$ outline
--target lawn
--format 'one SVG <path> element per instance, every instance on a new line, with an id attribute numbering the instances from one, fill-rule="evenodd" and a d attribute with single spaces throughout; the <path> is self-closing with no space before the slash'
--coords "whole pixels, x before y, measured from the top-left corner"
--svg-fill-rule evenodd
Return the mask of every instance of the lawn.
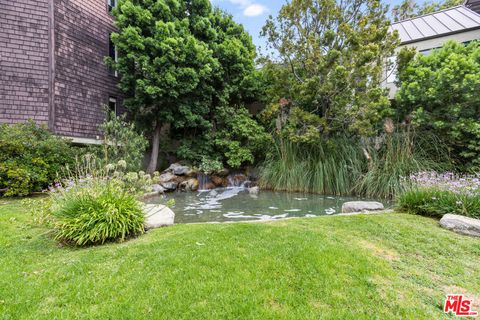
<path id="1" fill-rule="evenodd" d="M 394 318 L 429 319 L 444 317 L 442 310 L 445 293 L 465 293 L 476 299 L 476 308 L 480 312 L 480 239 L 461 236 L 439 228 L 436 220 L 412 215 L 398 214 L 322 217 L 262 223 L 177 225 L 152 231 L 128 242 L 80 249 L 59 246 L 44 228 L 34 224 L 32 215 L 16 201 L 0 201 L 0 318 L 5 319 L 320 319 L 390 319 Z"/>

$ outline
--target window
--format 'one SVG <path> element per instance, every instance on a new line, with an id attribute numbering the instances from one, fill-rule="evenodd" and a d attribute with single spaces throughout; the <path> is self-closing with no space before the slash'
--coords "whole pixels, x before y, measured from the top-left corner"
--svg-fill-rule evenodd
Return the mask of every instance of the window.
<path id="1" fill-rule="evenodd" d="M 111 39 L 111 34 L 109 37 L 109 56 L 113 61 L 117 62 L 118 60 L 118 55 L 116 46 L 113 43 Z M 110 71 L 114 76 L 118 76 L 118 74 L 116 70 L 112 70 L 112 68 Z"/>
<path id="2" fill-rule="evenodd" d="M 117 115 L 117 99 L 114 97 L 109 97 L 108 103 L 108 107 L 109 111 L 115 113 L 113 114 Z"/>
<path id="3" fill-rule="evenodd" d="M 390 57 L 389 56 L 387 63 L 387 83 L 394 83 L 397 79 L 397 74 L 396 57 L 394 56 Z"/>
<path id="4" fill-rule="evenodd" d="M 117 6 L 117 0 L 107 0 L 108 12 L 110 12 L 111 13 L 113 9 Z"/>

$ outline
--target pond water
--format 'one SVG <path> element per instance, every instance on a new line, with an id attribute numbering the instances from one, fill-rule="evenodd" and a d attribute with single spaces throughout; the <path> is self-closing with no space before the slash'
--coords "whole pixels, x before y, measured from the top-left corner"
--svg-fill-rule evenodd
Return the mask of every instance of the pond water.
<path id="1" fill-rule="evenodd" d="M 175 223 L 214 222 L 258 220 L 272 220 L 290 217 L 310 217 L 340 213 L 342 204 L 347 201 L 362 200 L 366 199 L 347 197 L 335 197 L 320 195 L 297 193 L 275 192 L 262 190 L 257 194 L 250 194 L 247 189 L 236 187 L 199 191 L 195 193 L 181 192 L 168 194 L 162 198 L 149 199 L 148 203 L 165 203 L 168 199 L 175 198 L 175 205 L 172 209 L 175 213 Z"/>

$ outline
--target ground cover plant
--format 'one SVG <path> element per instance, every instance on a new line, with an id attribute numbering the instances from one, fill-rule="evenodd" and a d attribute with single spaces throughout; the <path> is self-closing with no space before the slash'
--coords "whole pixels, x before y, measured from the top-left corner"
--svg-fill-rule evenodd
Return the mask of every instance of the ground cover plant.
<path id="1" fill-rule="evenodd" d="M 441 174 L 434 172 L 421 172 L 409 177 L 405 180 L 406 190 L 399 195 L 397 201 L 400 208 L 408 212 L 440 218 L 445 214 L 456 214 L 463 215 L 474 218 L 480 218 L 480 179 L 478 175 L 468 175 L 456 174 L 449 172 Z"/>
<path id="2" fill-rule="evenodd" d="M 438 319 L 444 317 L 442 308 L 446 293 L 461 292 L 479 302 L 480 294 L 480 254 L 478 239 L 462 236 L 440 228 L 435 220 L 416 215 L 398 214 L 320 217 L 261 223 L 180 225 L 154 230 L 142 236 L 120 244 L 114 243 L 82 249 L 59 246 L 45 227 L 34 222 L 34 216 L 17 201 L 0 201 L 0 317 L 8 319 L 73 319 L 80 318 L 111 319 L 334 319 L 399 319 Z"/>

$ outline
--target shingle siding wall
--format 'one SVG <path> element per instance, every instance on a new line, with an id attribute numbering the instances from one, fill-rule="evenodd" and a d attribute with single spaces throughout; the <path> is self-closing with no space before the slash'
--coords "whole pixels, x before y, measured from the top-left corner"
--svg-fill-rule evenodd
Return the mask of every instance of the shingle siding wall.
<path id="1" fill-rule="evenodd" d="M 48 52 L 48 29 L 49 25 L 48 12 L 48 0 L 0 0 L 0 123 L 8 123 L 23 122 L 30 118 L 44 124 L 48 124 L 48 71 L 49 67 Z"/>
<path id="2" fill-rule="evenodd" d="M 108 103 L 109 96 L 116 97 L 118 106 L 121 102 L 122 94 L 116 86 L 116 78 L 109 71 L 104 62 L 104 57 L 108 55 L 109 34 L 114 31 L 113 20 L 107 10 L 106 0 L 55 0 L 55 113 L 55 132 L 62 135 L 92 138 L 99 135 L 98 126 L 104 119 L 104 115 L 102 106 Z"/>

